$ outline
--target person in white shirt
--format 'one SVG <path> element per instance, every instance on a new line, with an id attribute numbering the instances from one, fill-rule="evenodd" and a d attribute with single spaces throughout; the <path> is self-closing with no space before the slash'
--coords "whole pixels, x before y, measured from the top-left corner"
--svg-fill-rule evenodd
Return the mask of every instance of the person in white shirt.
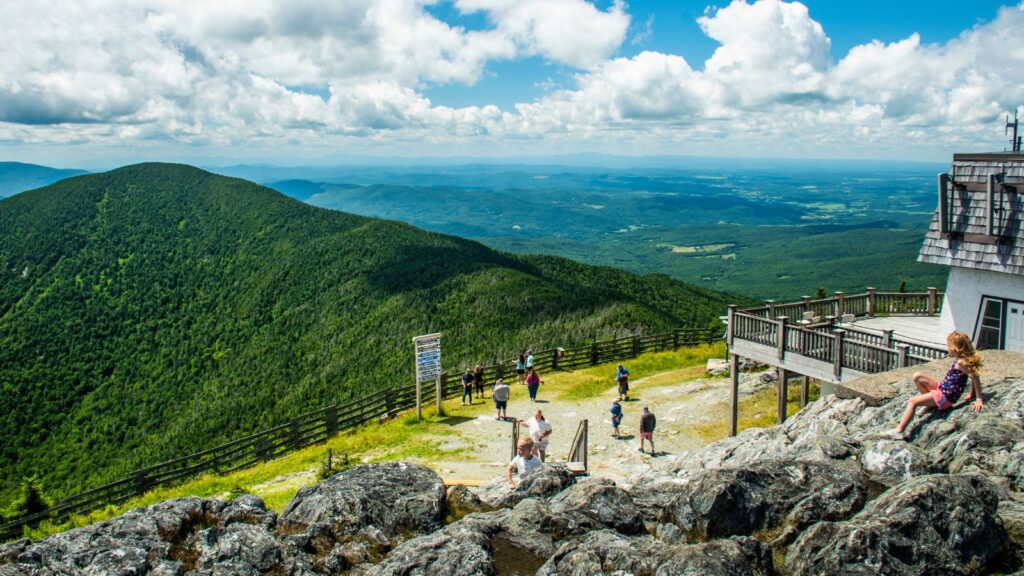
<path id="1" fill-rule="evenodd" d="M 507 468 L 507 478 L 509 489 L 515 489 L 517 484 L 513 479 L 513 473 L 516 473 L 520 482 L 527 476 L 540 468 L 542 464 L 542 460 L 534 454 L 534 441 L 530 438 L 522 438 L 517 445 L 517 455 L 510 463 Z"/>
<path id="2" fill-rule="evenodd" d="M 545 419 L 541 410 L 537 410 L 534 416 L 525 422 L 520 422 L 520 425 L 529 428 L 530 436 L 533 441 L 536 450 L 542 462 L 544 461 L 549 440 L 549 438 L 553 431 L 551 424 Z"/>
<path id="3" fill-rule="evenodd" d="M 492 397 L 495 403 L 497 414 L 496 419 L 501 420 L 505 419 L 507 415 L 506 414 L 507 403 L 510 396 L 510 387 L 500 378 L 496 380 L 493 390 Z"/>

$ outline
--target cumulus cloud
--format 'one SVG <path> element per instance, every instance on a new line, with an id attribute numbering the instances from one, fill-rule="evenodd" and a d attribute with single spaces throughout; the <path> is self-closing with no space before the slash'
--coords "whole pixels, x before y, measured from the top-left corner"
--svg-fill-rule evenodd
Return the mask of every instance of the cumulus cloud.
<path id="1" fill-rule="evenodd" d="M 1024 26 L 1024 4 L 1002 9 L 991 22 L 977 25 L 945 44 L 925 45 L 917 34 L 891 43 L 870 42 L 834 56 L 828 34 L 801 2 L 736 0 L 697 19 L 701 30 L 720 45 L 705 63 L 688 62 L 682 55 L 645 51 L 629 58 L 620 55 L 631 21 L 626 3 L 616 0 L 604 10 L 585 0 L 226 0 L 218 2 L 195 0 L 99 0 L 58 6 L 29 0 L 7 0 L 0 11 L 0 140 L 19 142 L 108 142 L 162 140 L 189 144 L 227 146 L 256 141 L 318 143 L 353 141 L 431 143 L 483 141 L 506 143 L 525 138 L 591 147 L 588 142 L 631 143 L 657 153 L 687 143 L 723 143 L 740 140 L 772 152 L 791 141 L 819 149 L 855 142 L 868 146 L 934 142 L 940 133 L 951 146 L 976 137 L 1006 111 L 1024 101 L 1024 54 L 1016 40 Z M 570 72 L 571 86 L 504 110 L 492 105 L 457 108 L 436 105 L 424 95 L 428 88 L 444 84 L 475 85 L 493 62 L 535 56 Z M 479 15 L 486 25 L 469 29 L 433 17 L 431 5 L 443 1 L 464 15 Z"/>

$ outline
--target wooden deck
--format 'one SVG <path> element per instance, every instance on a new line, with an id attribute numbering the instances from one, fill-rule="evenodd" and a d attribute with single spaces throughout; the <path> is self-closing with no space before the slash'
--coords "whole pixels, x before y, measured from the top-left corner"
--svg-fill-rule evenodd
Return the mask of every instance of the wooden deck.
<path id="1" fill-rule="evenodd" d="M 877 331 L 891 330 L 902 340 L 908 340 L 939 347 L 945 346 L 946 334 L 942 332 L 940 317 L 936 316 L 902 316 L 898 317 L 881 317 L 857 319 L 853 323 L 854 327 Z"/>

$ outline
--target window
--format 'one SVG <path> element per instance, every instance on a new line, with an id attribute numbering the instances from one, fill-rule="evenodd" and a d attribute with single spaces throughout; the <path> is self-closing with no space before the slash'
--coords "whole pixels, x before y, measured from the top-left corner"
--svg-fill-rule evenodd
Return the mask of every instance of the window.
<path id="1" fill-rule="evenodd" d="M 981 322 L 979 323 L 976 341 L 978 349 L 997 349 L 1001 348 L 1001 330 L 1003 306 L 1003 301 L 985 298 L 982 301 L 982 311 Z"/>

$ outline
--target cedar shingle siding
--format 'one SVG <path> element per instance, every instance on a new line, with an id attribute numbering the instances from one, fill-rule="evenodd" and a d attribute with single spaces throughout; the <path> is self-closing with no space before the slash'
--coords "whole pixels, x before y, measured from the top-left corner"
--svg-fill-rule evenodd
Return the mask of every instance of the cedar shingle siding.
<path id="1" fill-rule="evenodd" d="M 951 183 L 955 183 L 950 209 L 949 238 L 942 238 L 940 232 L 939 211 L 935 212 L 917 260 L 922 262 L 985 270 L 1020 275 L 1024 275 L 1024 183 L 1024 154 L 999 154 L 955 155 L 949 174 Z M 1011 188 L 1000 193 L 997 186 L 994 202 L 1003 209 L 996 217 L 994 235 L 1003 237 L 1002 243 L 986 243 L 967 240 L 964 236 L 985 235 L 988 210 L 985 186 L 989 174 L 1005 174 L 1003 182 Z M 969 191 L 962 185 L 971 184 Z"/>

